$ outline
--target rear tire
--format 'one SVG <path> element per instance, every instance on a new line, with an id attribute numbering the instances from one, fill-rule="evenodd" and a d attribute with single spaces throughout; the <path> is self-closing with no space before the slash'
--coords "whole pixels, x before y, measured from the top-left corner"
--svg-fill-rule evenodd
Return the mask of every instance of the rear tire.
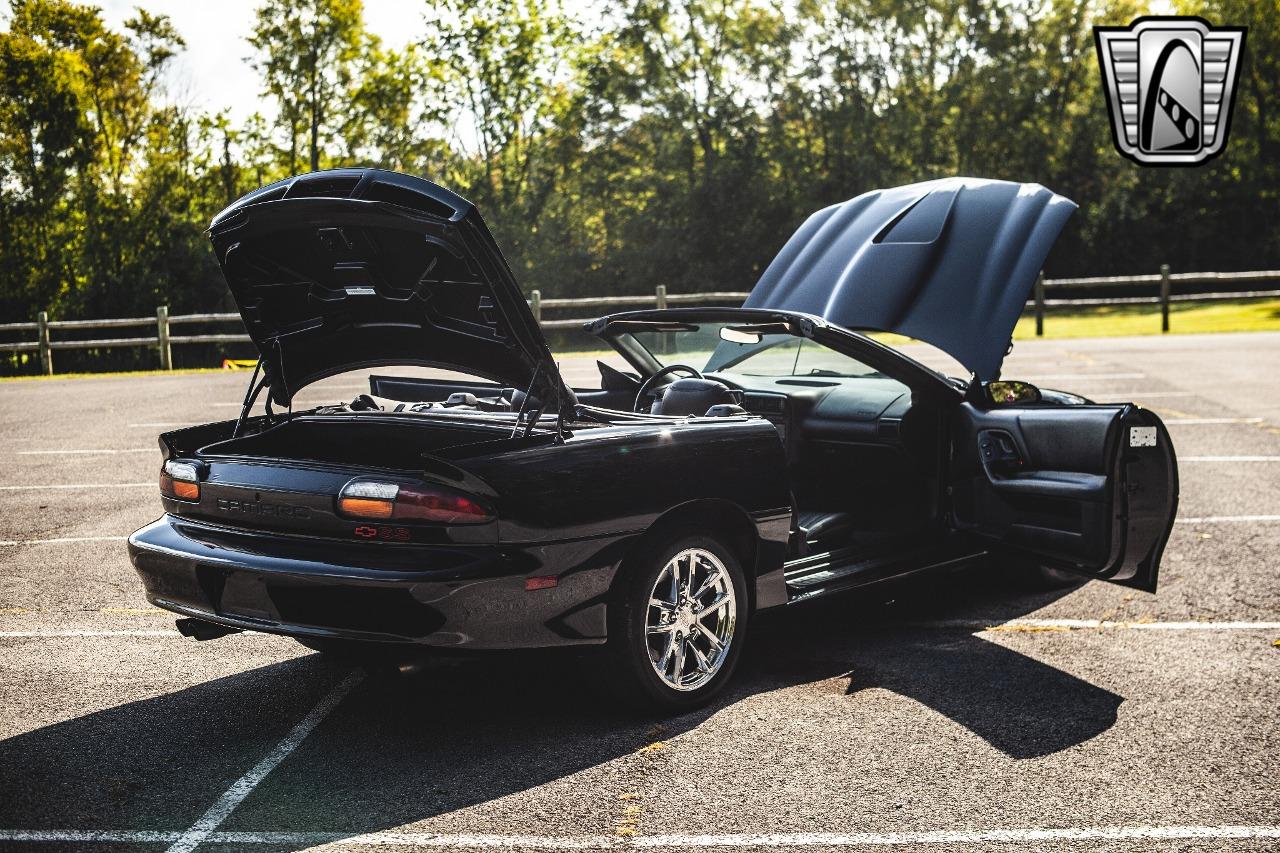
<path id="1" fill-rule="evenodd" d="M 615 692 L 628 705 L 667 711 L 689 710 L 707 704 L 731 678 L 745 641 L 749 612 L 745 576 L 734 552 L 712 536 L 687 534 L 650 547 L 630 561 L 618 583 L 609 611 L 607 652 L 609 675 Z"/>

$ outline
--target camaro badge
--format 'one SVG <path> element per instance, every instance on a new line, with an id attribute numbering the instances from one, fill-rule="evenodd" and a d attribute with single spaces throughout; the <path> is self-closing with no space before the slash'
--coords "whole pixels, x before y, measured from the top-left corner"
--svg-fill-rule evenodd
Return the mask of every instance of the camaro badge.
<path id="1" fill-rule="evenodd" d="M 1215 27 L 1197 17 L 1141 17 L 1127 27 L 1098 26 L 1093 29 L 1112 126 L 1114 144 L 1122 155 L 1142 165 L 1198 165 L 1220 154 L 1226 145 L 1246 27 Z"/>

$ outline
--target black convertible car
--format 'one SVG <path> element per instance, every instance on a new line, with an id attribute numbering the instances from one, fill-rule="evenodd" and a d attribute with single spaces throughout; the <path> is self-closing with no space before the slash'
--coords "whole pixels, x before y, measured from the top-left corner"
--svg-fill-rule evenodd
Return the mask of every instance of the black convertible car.
<path id="1" fill-rule="evenodd" d="M 161 435 L 163 517 L 130 536 L 129 551 L 151 602 L 176 613 L 184 633 L 204 640 L 242 629 L 285 634 L 321 651 L 346 652 L 372 643 L 484 649 L 600 644 L 609 663 L 602 670 L 636 698 L 678 709 L 707 701 L 731 676 L 754 613 L 915 573 L 999 557 L 1033 572 L 1042 566 L 1152 591 L 1177 504 L 1177 470 L 1170 438 L 1158 417 L 1130 403 L 1102 404 L 998 377 L 1034 277 L 1075 204 L 1038 185 L 956 178 L 872 192 L 813 214 L 784 246 L 741 308 L 649 310 L 605 316 L 587 327 L 633 368 L 601 367 L 601 390 L 567 388 L 523 294 L 476 209 L 461 197 L 424 180 L 376 169 L 320 171 L 264 187 L 229 206 L 211 223 L 211 242 L 261 358 L 238 418 Z M 342 372 L 397 365 L 426 366 L 464 373 L 472 382 L 379 374 L 351 403 L 292 410 L 299 389 Z M 855 330 L 886 330 L 931 343 L 963 364 L 967 379 L 946 376 Z M 249 416 L 265 390 L 265 415 Z"/>

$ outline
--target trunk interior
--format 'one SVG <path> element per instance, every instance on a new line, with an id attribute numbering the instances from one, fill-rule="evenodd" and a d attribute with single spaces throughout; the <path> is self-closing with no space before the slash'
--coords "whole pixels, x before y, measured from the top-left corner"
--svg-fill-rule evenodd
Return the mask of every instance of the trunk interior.
<path id="1" fill-rule="evenodd" d="M 447 423 L 420 418 L 399 421 L 367 415 L 299 417 L 259 433 L 216 442 L 200 448 L 200 454 L 206 456 L 262 457 L 274 460 L 293 460 L 389 469 L 417 469 L 422 467 L 424 455 L 449 458 L 450 452 L 484 443 L 491 453 L 511 443 L 509 426 Z"/>

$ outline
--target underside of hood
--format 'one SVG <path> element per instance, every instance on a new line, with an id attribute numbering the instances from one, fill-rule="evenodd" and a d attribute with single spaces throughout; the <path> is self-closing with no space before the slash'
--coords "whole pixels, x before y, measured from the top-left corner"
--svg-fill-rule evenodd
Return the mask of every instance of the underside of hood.
<path id="1" fill-rule="evenodd" d="M 209 234 L 250 336 L 261 354 L 272 400 L 284 406 L 306 384 L 352 369 L 399 364 L 431 366 L 477 375 L 532 393 L 549 410 L 573 404 L 573 397 L 563 384 L 543 336 L 498 247 L 473 204 L 423 179 L 375 169 L 346 169 L 306 174 L 264 187 L 238 200 L 214 218 Z"/>
<path id="2" fill-rule="evenodd" d="M 950 178 L 871 192 L 814 213 L 784 246 L 753 289 L 743 307 L 810 313 L 848 329 L 894 332 L 931 343 L 953 356 L 981 379 L 995 379 L 1011 341 L 1012 332 L 1050 248 L 1077 205 L 1039 185 L 968 178 Z"/>

